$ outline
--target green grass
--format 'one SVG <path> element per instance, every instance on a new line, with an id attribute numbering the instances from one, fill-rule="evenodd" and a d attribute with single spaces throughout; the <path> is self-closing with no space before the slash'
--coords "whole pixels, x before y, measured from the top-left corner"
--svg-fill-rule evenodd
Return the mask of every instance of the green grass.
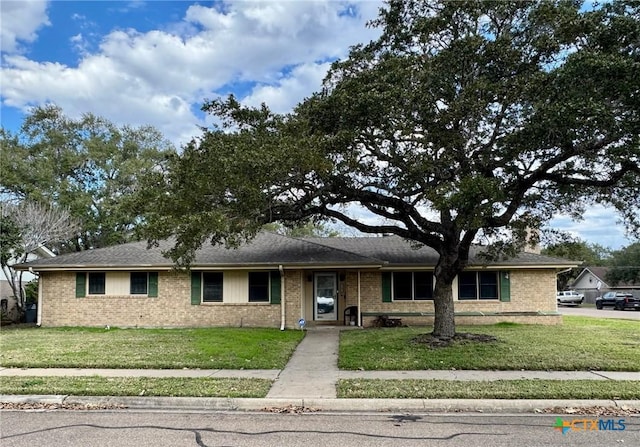
<path id="1" fill-rule="evenodd" d="M 302 331 L 280 331 L 276 329 L 220 328 L 188 329 L 122 329 L 74 328 L 30 328 L 8 329 L 3 328 L 0 332 L 0 363 L 3 367 L 48 368 L 52 367 L 172 369 L 190 368 L 211 369 L 282 369 L 303 337 Z"/>
<path id="2" fill-rule="evenodd" d="M 271 385 L 271 381 L 264 379 L 223 378 L 112 378 L 93 376 L 88 377 L 3 377 L 0 383 L 0 394 L 32 395 L 45 394 L 71 395 L 82 396 L 158 396 L 181 397 L 195 397 L 262 398 L 266 396 Z"/>
<path id="3" fill-rule="evenodd" d="M 458 326 L 457 331 L 495 335 L 499 342 L 491 343 L 471 343 L 459 344 L 444 348 L 432 349 L 426 346 L 411 343 L 411 339 L 420 334 L 430 332 L 433 328 L 392 328 L 342 332 L 341 337 L 339 363 L 340 368 L 351 370 L 418 370 L 435 369 L 505 370 L 584 370 L 640 371 L 640 324 L 636 321 L 601 319 L 565 316 L 563 326 L 524 325 L 509 323 L 479 326 Z"/>
<path id="4" fill-rule="evenodd" d="M 378 380 L 351 379 L 339 381 L 337 388 L 339 398 L 378 398 L 463 399 L 616 399 L 629 400 L 640 399 L 640 387 L 638 381 L 552 380 L 471 381 L 423 380 Z"/>

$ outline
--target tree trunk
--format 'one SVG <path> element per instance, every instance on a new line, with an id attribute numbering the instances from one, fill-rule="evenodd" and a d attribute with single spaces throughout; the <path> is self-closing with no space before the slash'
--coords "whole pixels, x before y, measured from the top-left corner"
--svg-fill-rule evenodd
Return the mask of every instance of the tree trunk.
<path id="1" fill-rule="evenodd" d="M 434 322 L 433 335 L 439 338 L 451 338 L 456 334 L 453 296 L 453 278 L 448 275 L 437 275 L 436 280 L 434 294 L 435 319 Z"/>

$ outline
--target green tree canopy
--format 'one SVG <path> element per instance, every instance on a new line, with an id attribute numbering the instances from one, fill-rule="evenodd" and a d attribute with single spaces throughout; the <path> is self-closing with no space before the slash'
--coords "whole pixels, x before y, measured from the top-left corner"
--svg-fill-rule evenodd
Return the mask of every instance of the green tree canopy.
<path id="1" fill-rule="evenodd" d="M 564 290 L 568 288 L 569 284 L 573 282 L 583 270 L 584 267 L 591 266 L 604 266 L 609 262 L 611 254 L 611 250 L 598 244 L 591 243 L 581 240 L 570 239 L 560 242 L 558 242 L 542 249 L 541 253 L 545 255 L 582 262 L 581 266 L 559 274 L 557 279 L 558 285 L 558 290 Z"/>
<path id="2" fill-rule="evenodd" d="M 317 218 L 337 220 L 366 233 L 391 233 L 434 248 L 441 255 L 435 270 L 435 336 L 451 337 L 455 332 L 452 286 L 454 277 L 467 266 L 470 246 L 478 236 L 511 237 L 515 248 L 522 245 L 529 227 L 539 227 L 560 211 L 579 218 L 586 205 L 595 202 L 613 205 L 622 213 L 631 230 L 637 230 L 640 216 L 640 93 L 640 5 L 620 1 L 585 10 L 579 1 L 389 1 L 372 25 L 382 30 L 379 40 L 353 47 L 347 59 L 333 64 L 321 91 L 300 104 L 290 116 L 273 115 L 266 106 L 256 109 L 244 107 L 234 98 L 206 102 L 204 109 L 223 122 L 187 146 L 181 156 L 174 159 L 168 177 L 157 185 L 162 191 L 155 214 L 149 217 L 151 239 L 177 234 L 177 245 L 169 254 L 177 261 L 189 263 L 195 250 L 207 240 L 232 244 L 253 236 L 265 223 L 277 221 L 287 224 Z M 354 216 L 352 204 L 364 208 L 374 219 Z"/>
<path id="3" fill-rule="evenodd" d="M 11 258 L 22 256 L 24 252 L 24 249 L 21 238 L 21 229 L 12 216 L 4 212 L 0 212 L 0 265 L 4 265 L 11 262 Z"/>
<path id="4" fill-rule="evenodd" d="M 550 256 L 578 261 L 582 261 L 584 266 L 603 266 L 608 264 L 612 250 L 596 243 L 590 243 L 579 239 L 577 240 L 572 240 L 556 243 L 542 249 L 541 253 Z"/>
<path id="5" fill-rule="evenodd" d="M 617 285 L 621 283 L 640 283 L 640 241 L 613 252 L 609 264 L 610 268 L 607 274 L 606 280 L 612 284 Z"/>
<path id="6" fill-rule="evenodd" d="M 28 201 L 68 209 L 72 217 L 80 222 L 81 228 L 77 236 L 59 248 L 63 251 L 96 248 L 126 242 L 132 238 L 134 228 L 140 221 L 139 203 L 135 201 L 140 189 L 139 178 L 157 170 L 163 165 L 166 156 L 175 152 L 173 147 L 156 129 L 146 126 L 136 128 L 128 126 L 119 127 L 105 119 L 88 114 L 76 119 L 67 118 L 59 107 L 49 106 L 33 109 L 16 135 L 4 129 L 0 133 L 2 176 L 0 180 L 0 193 L 16 202 Z"/>

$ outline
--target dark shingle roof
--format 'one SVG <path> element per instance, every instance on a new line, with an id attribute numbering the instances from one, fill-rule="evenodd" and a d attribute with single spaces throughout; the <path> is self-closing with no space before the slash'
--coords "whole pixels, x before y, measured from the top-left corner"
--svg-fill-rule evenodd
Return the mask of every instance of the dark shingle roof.
<path id="1" fill-rule="evenodd" d="M 365 256 L 386 261 L 390 265 L 435 265 L 439 257 L 438 253 L 432 248 L 411 243 L 397 236 L 386 236 L 382 237 L 324 238 L 304 238 L 304 240 L 317 242 L 330 247 L 339 248 Z M 485 265 L 547 265 L 562 266 L 577 265 L 578 263 L 566 260 L 533 253 L 520 253 L 515 257 L 497 261 L 489 261 L 479 256 L 484 247 L 479 246 L 472 246 L 470 252 L 470 265 L 480 266 Z"/>
<path id="2" fill-rule="evenodd" d="M 424 246 L 417 248 L 412 244 L 396 236 L 348 238 L 293 238 L 263 231 L 250 242 L 236 249 L 228 249 L 223 246 L 206 244 L 197 253 L 192 267 L 264 266 L 293 265 L 320 266 L 368 266 L 372 267 L 393 266 L 435 266 L 439 257 L 435 250 Z M 49 259 L 39 259 L 22 265 L 22 269 L 31 267 L 35 270 L 83 268 L 119 268 L 172 267 L 171 261 L 163 256 L 162 252 L 172 247 L 172 242 L 164 241 L 157 247 L 148 249 L 146 242 L 138 242 L 68 254 Z M 501 265 L 576 266 L 573 262 L 530 253 L 522 253 L 516 257 L 503 261 L 494 262 L 482 260 L 477 256 L 478 248 L 473 248 L 470 265 Z"/>
<path id="3" fill-rule="evenodd" d="M 192 266 L 218 266 L 287 265 L 380 265 L 381 261 L 357 254 L 308 241 L 288 237 L 272 233 L 263 232 L 250 242 L 235 249 L 219 245 L 205 244 L 197 253 Z M 171 248 L 173 243 L 169 241 L 161 241 L 158 247 L 147 249 L 147 242 L 135 242 L 109 247 L 66 254 L 50 259 L 39 259 L 22 265 L 33 269 L 44 268 L 70 268 L 107 267 L 111 268 L 124 267 L 172 267 L 172 262 L 161 254 Z"/>

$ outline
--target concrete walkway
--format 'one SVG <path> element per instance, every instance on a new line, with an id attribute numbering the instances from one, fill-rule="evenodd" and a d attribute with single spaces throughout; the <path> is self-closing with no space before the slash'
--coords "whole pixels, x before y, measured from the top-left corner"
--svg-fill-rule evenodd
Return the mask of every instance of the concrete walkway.
<path id="1" fill-rule="evenodd" d="M 267 398 L 336 398 L 336 385 L 338 377 L 338 362 L 339 330 L 333 329 L 321 328 L 308 331 L 305 337 L 299 345 L 286 366 L 282 371 L 268 393 Z"/>

